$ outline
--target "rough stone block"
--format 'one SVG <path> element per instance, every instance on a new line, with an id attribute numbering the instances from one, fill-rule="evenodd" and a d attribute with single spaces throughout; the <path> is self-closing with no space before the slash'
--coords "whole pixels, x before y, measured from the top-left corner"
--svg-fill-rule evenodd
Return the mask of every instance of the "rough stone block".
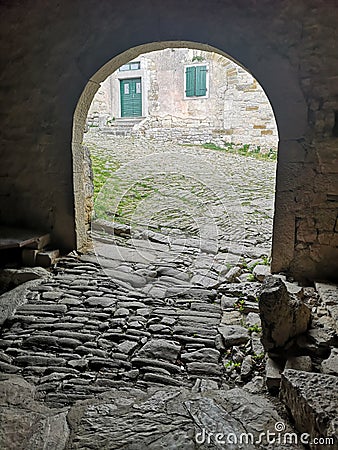
<path id="1" fill-rule="evenodd" d="M 265 265 L 256 265 L 253 270 L 253 274 L 256 278 L 259 281 L 263 282 L 266 277 L 266 276 L 271 275 L 270 268 L 269 266 Z"/>
<path id="2" fill-rule="evenodd" d="M 267 351 L 281 351 L 288 342 L 294 337 L 306 331 L 309 325 L 311 312 L 309 308 L 300 300 L 296 297 L 289 294 L 283 281 L 275 277 L 267 277 L 266 281 L 262 288 L 259 298 L 259 306 L 262 325 L 262 343 Z"/>
<path id="3" fill-rule="evenodd" d="M 11 317 L 14 313 L 17 308 L 27 302 L 26 294 L 30 288 L 38 285 L 40 281 L 36 280 L 31 280 L 0 296 L 0 327 L 4 323 L 7 318 Z"/>
<path id="4" fill-rule="evenodd" d="M 332 349 L 331 353 L 328 359 L 324 360 L 321 364 L 321 369 L 323 373 L 338 376 L 338 349 Z"/>
<path id="5" fill-rule="evenodd" d="M 242 316 L 240 312 L 238 311 L 225 311 L 222 316 L 221 323 L 227 325 L 240 325 L 242 321 Z"/>
<path id="6" fill-rule="evenodd" d="M 252 312 L 250 312 L 247 316 L 245 320 L 246 325 L 250 327 L 251 326 L 258 325 L 256 326 L 261 326 L 261 320 L 259 314 Z"/>
<path id="7" fill-rule="evenodd" d="M 0 404 L 1 426 L 0 441 L 2 449 L 15 449 L 22 448 L 23 442 L 25 449 L 30 450 L 41 448 L 46 448 L 56 450 L 64 450 L 70 432 L 67 421 L 67 410 L 62 410 L 49 409 L 43 404 L 34 400 L 34 387 L 28 383 L 21 377 L 13 375 L 11 375 L 0 381 Z"/>
<path id="8" fill-rule="evenodd" d="M 237 280 L 237 279 L 241 273 L 241 268 L 236 266 L 231 268 L 224 277 L 223 281 L 229 283 L 236 282 Z"/>
<path id="9" fill-rule="evenodd" d="M 181 347 L 172 342 L 167 341 L 163 339 L 153 339 L 145 344 L 138 353 L 139 357 L 147 358 L 162 359 L 175 363 L 181 348 Z"/>
<path id="10" fill-rule="evenodd" d="M 293 417 L 297 430 L 302 433 L 308 433 L 311 437 L 312 443 L 315 438 L 332 438 L 335 444 L 327 447 L 310 444 L 310 449 L 328 448 L 337 448 L 336 423 L 336 417 L 338 401 L 338 377 L 330 375 L 316 373 L 312 373 L 288 369 L 283 372 L 280 393 L 280 397 L 287 407 Z"/>
<path id="11" fill-rule="evenodd" d="M 335 323 L 335 330 L 338 334 L 338 286 L 334 284 L 320 283 L 319 282 L 315 284 L 318 293 L 320 297 L 322 303 L 327 309 L 330 315 Z"/>
<path id="12" fill-rule="evenodd" d="M 285 369 L 291 369 L 309 372 L 312 370 L 312 362 L 310 357 L 308 356 L 301 356 L 297 357 L 292 357 L 288 358 L 287 363 L 286 361 Z"/>
<path id="13" fill-rule="evenodd" d="M 24 267 L 19 269 L 3 269 L 0 273 L 0 285 L 4 287 L 5 289 L 9 286 L 17 286 L 26 282 L 37 279 L 42 278 L 48 278 L 52 275 L 48 271 L 42 268 L 37 267 L 31 268 Z"/>

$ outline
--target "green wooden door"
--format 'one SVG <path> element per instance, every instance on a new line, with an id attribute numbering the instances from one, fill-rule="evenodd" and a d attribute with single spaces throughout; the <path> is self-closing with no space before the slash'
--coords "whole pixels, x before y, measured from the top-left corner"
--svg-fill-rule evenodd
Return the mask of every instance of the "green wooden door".
<path id="1" fill-rule="evenodd" d="M 120 87 L 121 109 L 121 117 L 133 117 L 142 116 L 142 101 L 141 82 L 141 78 L 134 78 L 128 79 L 120 80 Z"/>

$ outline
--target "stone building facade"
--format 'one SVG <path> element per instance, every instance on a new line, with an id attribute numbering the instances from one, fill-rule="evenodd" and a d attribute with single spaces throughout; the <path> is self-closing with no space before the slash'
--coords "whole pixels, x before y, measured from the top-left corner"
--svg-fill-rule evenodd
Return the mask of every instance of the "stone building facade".
<path id="1" fill-rule="evenodd" d="M 210 142 L 221 146 L 225 143 L 248 144 L 261 147 L 263 151 L 277 148 L 278 134 L 274 115 L 268 98 L 255 78 L 233 61 L 217 53 L 185 48 L 170 48 L 143 54 L 121 67 L 104 81 L 94 98 L 88 113 L 88 126 L 121 125 L 120 118 L 134 117 L 136 124 L 132 130 L 136 134 L 163 140 L 171 139 L 183 143 L 201 143 Z M 128 82 L 137 82 L 139 93 L 135 92 L 136 110 L 130 109 L 126 110 L 124 89 L 129 89 Z M 200 87 L 201 91 L 195 92 Z"/>

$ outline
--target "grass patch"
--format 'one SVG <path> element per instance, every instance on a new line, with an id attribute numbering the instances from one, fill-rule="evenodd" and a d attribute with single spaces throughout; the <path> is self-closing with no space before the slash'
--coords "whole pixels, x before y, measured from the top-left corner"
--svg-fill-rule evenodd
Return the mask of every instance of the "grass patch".
<path id="1" fill-rule="evenodd" d="M 244 156 L 254 157 L 256 159 L 270 161 L 275 161 L 277 158 L 277 152 L 270 148 L 268 152 L 262 152 L 260 146 L 252 146 L 248 144 L 239 145 L 231 143 L 227 143 L 225 142 L 223 147 L 217 145 L 212 143 L 206 143 L 202 145 L 203 148 L 213 150 L 237 154 Z"/>
<path id="2" fill-rule="evenodd" d="M 111 177 L 112 173 L 118 169 L 120 165 L 115 161 L 110 160 L 112 159 L 100 157 L 92 154 L 91 157 L 93 174 L 94 194 L 94 201 L 95 201 L 100 191 L 105 184 L 107 180 Z"/>

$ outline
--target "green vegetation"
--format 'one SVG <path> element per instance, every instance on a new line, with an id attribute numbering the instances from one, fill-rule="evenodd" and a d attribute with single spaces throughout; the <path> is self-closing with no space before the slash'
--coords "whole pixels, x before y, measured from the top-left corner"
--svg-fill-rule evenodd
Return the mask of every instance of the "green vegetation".
<path id="1" fill-rule="evenodd" d="M 208 149 L 221 151 L 225 151 L 226 149 L 227 148 L 223 148 L 216 145 L 212 143 L 206 143 L 202 145 L 203 148 Z"/>
<path id="2" fill-rule="evenodd" d="M 263 256 L 262 259 L 262 264 L 265 265 L 269 266 L 271 261 L 270 260 L 271 258 L 267 256 Z"/>
<path id="3" fill-rule="evenodd" d="M 248 269 L 248 265 L 247 263 L 244 259 L 243 257 L 240 262 L 240 267 L 245 270 L 250 270 Z"/>
<path id="4" fill-rule="evenodd" d="M 232 360 L 227 361 L 224 365 L 225 369 L 226 368 L 232 367 L 237 368 L 241 367 L 241 363 L 239 362 L 235 362 Z"/>
<path id="5" fill-rule="evenodd" d="M 264 359 L 265 354 L 263 351 L 262 353 L 256 354 L 253 355 L 253 359 L 256 361 L 260 361 Z"/>
<path id="6" fill-rule="evenodd" d="M 251 333 L 255 332 L 256 333 L 261 333 L 262 329 L 261 327 L 256 324 L 253 325 L 249 327 L 248 326 L 248 331 Z"/>
<path id="7" fill-rule="evenodd" d="M 206 59 L 202 56 L 199 56 L 197 55 L 192 58 L 192 62 L 202 62 Z"/>
<path id="8" fill-rule="evenodd" d="M 251 282 L 254 282 L 256 280 L 255 276 L 251 273 L 247 276 L 247 280 Z"/>
<path id="9" fill-rule="evenodd" d="M 239 299 L 238 301 L 234 303 L 234 308 L 235 308 L 241 312 L 245 310 L 244 309 L 245 299 Z"/>
<path id="10" fill-rule="evenodd" d="M 277 152 L 270 148 L 268 152 L 262 152 L 260 146 L 253 147 L 249 144 L 237 145 L 232 143 L 228 143 L 224 142 L 224 146 L 223 147 L 210 143 L 203 144 L 202 147 L 206 149 L 214 150 L 236 154 L 243 156 L 248 156 L 253 157 L 260 160 L 264 160 L 275 161 L 277 158 Z"/>
<path id="11" fill-rule="evenodd" d="M 111 176 L 113 172 L 117 170 L 119 166 L 116 162 L 114 162 L 108 158 L 103 158 L 92 154 L 91 157 L 93 174 L 94 194 L 94 201 L 95 201 L 100 191 L 106 182 Z"/>
<path id="12" fill-rule="evenodd" d="M 115 176 L 106 181 L 106 187 L 101 191 L 100 195 L 95 204 L 95 212 L 98 217 L 116 221 L 123 223 L 130 223 L 135 212 L 140 203 L 155 192 L 158 190 L 153 185 L 153 180 L 151 177 L 133 183 L 131 186 L 124 190 L 124 181 L 115 175 Z M 105 174 L 101 177 L 104 178 Z"/>

